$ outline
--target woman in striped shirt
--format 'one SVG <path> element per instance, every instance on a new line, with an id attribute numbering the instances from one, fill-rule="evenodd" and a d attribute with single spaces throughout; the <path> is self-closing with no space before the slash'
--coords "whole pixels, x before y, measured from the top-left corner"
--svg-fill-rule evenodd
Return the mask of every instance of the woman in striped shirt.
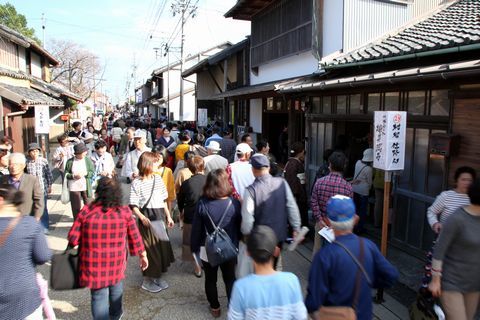
<path id="1" fill-rule="evenodd" d="M 465 166 L 457 169 L 454 176 L 456 186 L 454 189 L 442 192 L 428 209 L 427 214 L 428 221 L 433 231 L 437 234 L 439 234 L 442 227 L 442 223 L 446 222 L 447 217 L 457 210 L 459 208 L 465 206 L 470 205 L 470 200 L 467 194 L 468 188 L 476 177 L 476 173 L 474 169 L 470 167 Z"/>
<path id="2" fill-rule="evenodd" d="M 444 191 L 439 195 L 437 197 L 433 204 L 427 209 L 427 218 L 430 225 L 437 238 L 442 228 L 442 224 L 446 221 L 448 217 L 452 214 L 459 208 L 470 205 L 470 200 L 467 193 L 470 186 L 476 177 L 476 173 L 474 169 L 470 167 L 465 166 L 457 168 L 454 175 L 455 185 L 455 189 Z M 424 277 L 422 280 L 422 287 L 426 288 L 431 280 L 431 273 L 433 249 L 431 249 L 427 254 L 427 262 L 425 266 L 425 272 Z M 432 244 L 435 245 L 435 240 Z"/>
<path id="3" fill-rule="evenodd" d="M 134 213 L 138 219 L 138 225 L 140 233 L 143 239 L 149 262 L 149 267 L 143 271 L 144 280 L 141 287 L 145 290 L 151 292 L 159 292 L 164 289 L 168 288 L 168 284 L 160 278 L 174 260 L 173 250 L 169 241 L 164 236 L 161 240 L 161 228 L 163 228 L 163 235 L 166 235 L 165 225 L 165 221 L 168 228 L 173 228 L 174 224 L 169 211 L 166 201 L 168 197 L 167 190 L 161 176 L 154 174 L 154 169 L 159 166 L 158 158 L 154 153 L 146 151 L 140 157 L 138 162 L 139 176 L 131 183 L 130 204 Z"/>

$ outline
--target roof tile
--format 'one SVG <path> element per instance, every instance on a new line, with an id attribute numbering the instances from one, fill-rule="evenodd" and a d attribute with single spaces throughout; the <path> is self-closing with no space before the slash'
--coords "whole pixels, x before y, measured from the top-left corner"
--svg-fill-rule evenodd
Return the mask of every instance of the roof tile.
<path id="1" fill-rule="evenodd" d="M 388 36 L 378 41 L 370 43 L 360 48 L 342 55 L 336 58 L 327 64 L 327 68 L 333 68 L 336 66 L 359 62 L 381 59 L 409 54 L 459 46 L 480 43 L 480 0 L 460 0 L 433 14 L 422 21 Z"/>

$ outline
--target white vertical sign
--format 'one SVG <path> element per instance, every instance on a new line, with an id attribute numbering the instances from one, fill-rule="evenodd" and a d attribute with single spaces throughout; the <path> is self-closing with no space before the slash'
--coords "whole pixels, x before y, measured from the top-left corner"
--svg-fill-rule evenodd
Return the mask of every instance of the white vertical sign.
<path id="1" fill-rule="evenodd" d="M 374 162 L 373 166 L 376 168 L 388 171 L 403 170 L 404 166 L 406 135 L 406 121 L 407 113 L 403 111 L 375 111 L 374 122 Z"/>
<path id="2" fill-rule="evenodd" d="M 49 134 L 50 129 L 50 125 L 49 106 L 47 105 L 37 105 L 34 107 L 35 111 L 35 134 Z"/>
<path id="3" fill-rule="evenodd" d="M 198 120 L 197 125 L 203 127 L 207 126 L 208 124 L 208 110 L 204 108 L 199 108 L 197 109 L 198 113 Z"/>

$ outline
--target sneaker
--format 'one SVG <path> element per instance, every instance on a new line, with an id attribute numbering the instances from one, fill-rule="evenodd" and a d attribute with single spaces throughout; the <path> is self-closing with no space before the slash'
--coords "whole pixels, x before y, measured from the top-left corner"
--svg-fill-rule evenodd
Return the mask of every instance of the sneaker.
<path id="1" fill-rule="evenodd" d="M 159 278 L 153 280 L 154 284 L 161 288 L 161 290 L 164 290 L 168 288 L 169 286 L 167 282 L 166 281 Z"/>
<path id="2" fill-rule="evenodd" d="M 149 280 L 144 280 L 141 286 L 141 288 L 149 292 L 153 293 L 157 293 L 161 291 L 162 289 L 161 287 L 154 283 L 156 282 Z"/>

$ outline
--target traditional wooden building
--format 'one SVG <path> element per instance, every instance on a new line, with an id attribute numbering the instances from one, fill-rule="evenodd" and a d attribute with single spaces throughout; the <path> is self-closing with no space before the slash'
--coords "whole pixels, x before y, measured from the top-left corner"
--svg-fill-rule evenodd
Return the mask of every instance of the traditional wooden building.
<path id="1" fill-rule="evenodd" d="M 168 59 L 166 65 L 154 70 L 151 74 L 150 78 L 143 84 L 135 88 L 135 103 L 136 111 L 142 114 L 149 112 L 156 118 L 160 118 L 162 114 L 168 116 L 170 120 L 193 121 L 197 121 L 197 107 L 195 93 L 197 84 L 196 75 L 183 76 L 180 69 L 181 61 L 170 62 Z M 185 59 L 184 71 L 197 64 L 204 59 L 221 51 L 231 46 L 231 42 L 225 42 L 188 56 Z M 180 83 L 183 82 L 183 109 L 180 113 Z"/>
<path id="2" fill-rule="evenodd" d="M 426 220 L 426 209 L 441 191 L 453 186 L 452 174 L 458 166 L 469 165 L 479 170 L 480 144 L 478 140 L 480 133 L 480 25 L 478 19 L 480 12 L 480 1 L 460 0 L 443 5 L 426 16 L 357 49 L 324 59 L 318 74 L 278 88 L 278 92 L 294 99 L 305 101 L 307 105 L 306 121 L 308 148 L 307 171 L 312 178 L 322 161 L 324 149 L 339 149 L 345 151 L 350 161 L 346 176 L 352 176 L 355 161 L 361 158 L 363 150 L 372 145 L 373 115 L 376 110 L 399 110 L 408 112 L 405 169 L 395 175 L 393 195 L 392 243 L 414 254 L 423 256 L 423 251 L 430 248 L 433 236 Z"/>
<path id="3" fill-rule="evenodd" d="M 326 57 L 351 50 L 371 39 L 379 36 L 389 30 L 399 27 L 413 18 L 436 6 L 445 0 L 405 1 L 401 0 L 315 0 L 239 0 L 224 16 L 236 19 L 251 21 L 249 85 L 219 94 L 218 97 L 228 99 L 228 105 L 238 105 L 239 114 L 247 114 L 246 124 L 261 137 L 269 141 L 272 151 L 277 153 L 277 158 L 282 158 L 278 152 L 279 137 L 284 128 L 288 127 L 289 144 L 304 138 L 306 130 L 305 121 L 306 100 L 283 94 L 275 89 L 285 86 L 300 79 L 318 73 L 318 62 Z"/>
<path id="4" fill-rule="evenodd" d="M 213 125 L 213 123 L 223 123 L 224 127 L 234 127 L 236 132 L 240 133 L 244 131 L 248 122 L 248 117 L 246 104 L 246 100 L 229 100 L 222 96 L 229 92 L 249 85 L 249 47 L 250 39 L 248 38 L 211 56 L 202 60 L 197 64 L 184 71 L 182 75 L 184 78 L 196 74 L 197 83 L 195 95 L 197 100 L 197 104 L 198 110 L 207 110 L 208 125 Z"/>
<path id="5" fill-rule="evenodd" d="M 0 134 L 9 136 L 15 140 L 15 151 L 23 152 L 29 143 L 37 140 L 35 133 L 35 106 L 49 106 L 49 121 L 53 129 L 57 121 L 59 130 L 63 130 L 63 123 L 59 118 L 67 104 L 69 99 L 81 100 L 75 95 L 50 82 L 50 68 L 55 67 L 59 62 L 42 47 L 34 41 L 5 26 L 0 25 L 0 116 Z M 48 138 L 45 143 L 48 143 Z"/>

